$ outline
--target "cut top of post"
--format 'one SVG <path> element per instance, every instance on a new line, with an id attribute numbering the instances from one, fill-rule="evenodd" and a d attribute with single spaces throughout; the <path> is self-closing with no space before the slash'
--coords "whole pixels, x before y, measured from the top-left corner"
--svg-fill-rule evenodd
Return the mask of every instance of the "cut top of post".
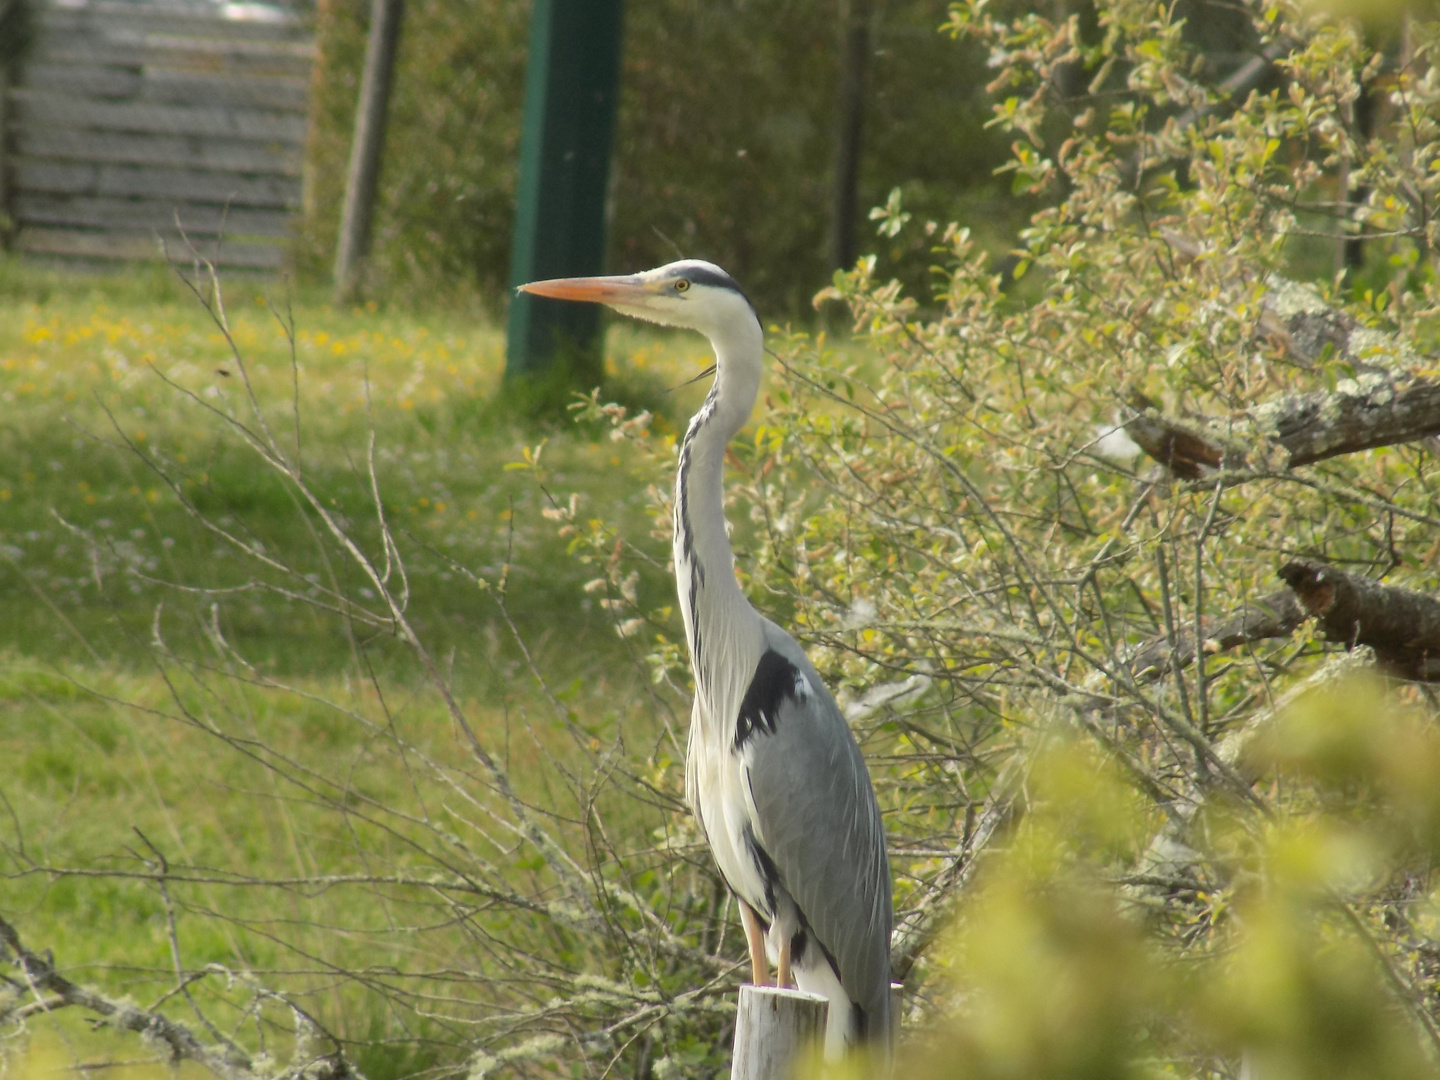
<path id="1" fill-rule="evenodd" d="M 793 1080 L 796 1064 L 810 1056 L 818 1056 L 823 1049 L 829 1002 L 825 997 L 795 990 L 745 984 L 740 988 L 731 1076 L 731 1080 Z"/>

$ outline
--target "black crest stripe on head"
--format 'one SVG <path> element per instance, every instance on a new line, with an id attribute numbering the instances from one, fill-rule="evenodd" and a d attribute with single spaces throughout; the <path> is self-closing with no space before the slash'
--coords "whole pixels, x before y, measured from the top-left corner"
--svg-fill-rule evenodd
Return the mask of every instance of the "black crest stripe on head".
<path id="1" fill-rule="evenodd" d="M 717 269 L 698 264 L 685 264 L 681 271 L 692 283 L 730 290 L 740 295 L 754 311 L 755 305 L 741 287 L 729 274 Z"/>
<path id="2" fill-rule="evenodd" d="M 693 283 L 728 289 L 737 292 L 743 292 L 737 282 L 728 274 L 696 263 L 683 265 L 679 270 L 684 276 Z"/>

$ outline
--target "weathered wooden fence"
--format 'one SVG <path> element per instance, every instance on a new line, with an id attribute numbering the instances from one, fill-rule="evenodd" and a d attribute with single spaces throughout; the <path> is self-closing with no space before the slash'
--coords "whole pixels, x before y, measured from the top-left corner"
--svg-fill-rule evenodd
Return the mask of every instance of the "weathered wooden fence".
<path id="1" fill-rule="evenodd" d="M 5 209 L 15 226 L 12 246 L 21 252 L 84 260 L 155 259 L 162 249 L 172 257 L 189 258 L 185 240 L 218 265 L 273 270 L 285 260 L 287 230 L 302 201 L 301 173 L 314 42 L 308 28 L 296 19 L 253 4 L 230 4 L 209 10 L 183 10 L 109 0 L 38 5 L 35 46 L 6 94 L 0 154 Z"/>

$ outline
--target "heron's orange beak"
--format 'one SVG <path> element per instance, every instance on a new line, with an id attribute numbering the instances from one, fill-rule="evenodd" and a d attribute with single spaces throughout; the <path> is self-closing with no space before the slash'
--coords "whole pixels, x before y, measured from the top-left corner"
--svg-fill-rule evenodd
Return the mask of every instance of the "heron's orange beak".
<path id="1" fill-rule="evenodd" d="M 519 291 L 555 299 L 596 302 L 607 304 L 633 304 L 644 301 L 654 295 L 654 287 L 648 282 L 633 276 L 608 276 L 552 279 L 529 283 L 519 286 Z"/>

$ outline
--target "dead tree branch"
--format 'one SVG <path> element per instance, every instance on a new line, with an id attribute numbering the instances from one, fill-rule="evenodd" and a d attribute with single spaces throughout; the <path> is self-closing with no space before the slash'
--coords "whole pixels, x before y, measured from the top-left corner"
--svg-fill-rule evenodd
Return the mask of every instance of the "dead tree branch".
<path id="1" fill-rule="evenodd" d="M 1284 452 L 1284 465 L 1293 468 L 1348 454 L 1440 436 L 1440 383 L 1425 379 L 1398 379 L 1385 372 L 1369 371 L 1342 381 L 1335 390 L 1290 395 L 1252 407 L 1243 421 L 1225 423 L 1235 434 L 1222 434 L 1217 425 L 1189 423 L 1164 416 L 1145 398 L 1132 401 L 1140 411 L 1123 426 L 1142 451 L 1183 479 L 1198 479 L 1221 467 L 1244 468 L 1252 461 L 1265 459 L 1273 448 Z M 1241 444 L 1234 435 L 1249 435 Z"/>
<path id="2" fill-rule="evenodd" d="M 1352 648 L 1361 644 L 1373 648 L 1380 666 L 1399 677 L 1419 681 L 1440 681 L 1440 600 L 1412 590 L 1382 584 L 1324 563 L 1297 559 L 1284 565 L 1278 573 L 1289 587 L 1246 604 L 1223 619 L 1205 625 L 1202 647 L 1205 653 L 1222 653 L 1263 639 L 1287 637 L 1308 618 L 1316 618 L 1326 639 Z M 1141 646 L 1130 663 L 1136 679 L 1154 680 L 1193 662 L 1196 653 L 1193 633 L 1181 631 L 1173 647 L 1166 636 L 1157 636 Z"/>
<path id="3" fill-rule="evenodd" d="M 1332 308 L 1308 287 L 1271 275 L 1261 328 L 1279 341 L 1302 367 L 1312 368 L 1328 356 L 1349 362 L 1355 374 L 1329 390 L 1286 395 L 1254 406 L 1240 420 L 1184 421 L 1163 415 L 1154 402 L 1137 394 L 1131 400 L 1138 413 L 1125 423 L 1126 431 L 1145 453 L 1182 479 L 1197 479 L 1221 467 L 1241 468 L 1281 450 L 1286 467 L 1294 468 L 1343 455 L 1440 436 L 1440 382 L 1410 374 L 1421 358 L 1390 334 L 1364 327 L 1345 312 Z"/>
<path id="4" fill-rule="evenodd" d="M 34 1000 L 27 1003 L 23 997 L 0 1014 L 0 1018 L 75 1006 L 107 1019 L 115 1027 L 164 1044 L 174 1061 L 194 1061 L 225 1080 L 254 1080 L 258 1074 L 254 1062 L 232 1043 L 223 1049 L 205 1045 L 187 1027 L 157 1012 L 119 1001 L 65 978 L 56 968 L 48 950 L 42 954 L 25 947 L 16 928 L 0 918 L 0 958 L 7 959 L 21 971 L 18 981 Z M 333 1054 L 291 1064 L 277 1079 L 304 1077 L 308 1080 L 345 1080 L 361 1076 L 337 1049 Z"/>
<path id="5" fill-rule="evenodd" d="M 1335 392 L 1298 395 L 1262 405 L 1250 411 L 1259 434 L 1285 448 L 1291 468 L 1359 451 L 1416 441 L 1440 434 L 1440 384 L 1420 378 L 1403 384 L 1382 373 L 1370 372 L 1342 382 Z"/>
<path id="6" fill-rule="evenodd" d="M 1412 590 L 1382 584 L 1324 563 L 1297 559 L 1281 567 L 1278 574 L 1294 592 L 1307 615 L 1316 619 L 1327 640 L 1344 643 L 1349 650 L 1360 644 L 1372 648 L 1380 665 L 1392 674 L 1415 681 L 1440 681 L 1440 600 Z"/>
<path id="7" fill-rule="evenodd" d="M 162 1041 L 169 1047 L 174 1060 L 196 1060 L 221 1076 L 238 1080 L 249 1072 L 249 1060 L 234 1061 L 212 1055 L 187 1028 L 163 1016 L 120 1003 L 72 982 L 58 973 L 50 959 L 27 948 L 22 942 L 17 931 L 7 922 L 0 918 L 0 941 L 8 955 L 8 959 L 20 969 L 25 985 L 37 998 L 42 991 L 52 994 L 51 1005 L 79 1007 L 111 1019 L 121 1029 Z"/>
<path id="8" fill-rule="evenodd" d="M 1140 411 L 1124 424 L 1125 431 L 1146 454 L 1166 467 L 1174 475 L 1183 479 L 1198 479 L 1219 469 L 1227 457 L 1226 448 L 1213 435 L 1202 428 L 1164 416 L 1154 402 L 1140 395 L 1133 395 L 1131 403 Z M 1231 460 L 1242 455 L 1231 453 Z"/>
<path id="9" fill-rule="evenodd" d="M 1390 334 L 1364 326 L 1349 314 L 1331 306 L 1311 287 L 1271 273 L 1266 279 L 1267 291 L 1260 328 L 1280 340 L 1292 357 L 1303 366 L 1310 367 L 1323 359 L 1328 349 L 1335 357 L 1352 361 L 1358 369 L 1395 371 L 1413 366 L 1419 358 L 1408 345 Z"/>
<path id="10" fill-rule="evenodd" d="M 1283 589 L 1246 604 L 1223 619 L 1205 624 L 1202 650 L 1210 655 L 1225 652 L 1265 639 L 1288 637 L 1307 617 L 1289 589 Z M 1187 628 L 1178 632 L 1173 650 L 1168 636 L 1160 635 L 1143 644 L 1131 661 L 1131 671 L 1136 679 L 1150 680 L 1159 678 L 1178 667 L 1182 669 L 1193 662 L 1196 654 L 1194 635 Z"/>

